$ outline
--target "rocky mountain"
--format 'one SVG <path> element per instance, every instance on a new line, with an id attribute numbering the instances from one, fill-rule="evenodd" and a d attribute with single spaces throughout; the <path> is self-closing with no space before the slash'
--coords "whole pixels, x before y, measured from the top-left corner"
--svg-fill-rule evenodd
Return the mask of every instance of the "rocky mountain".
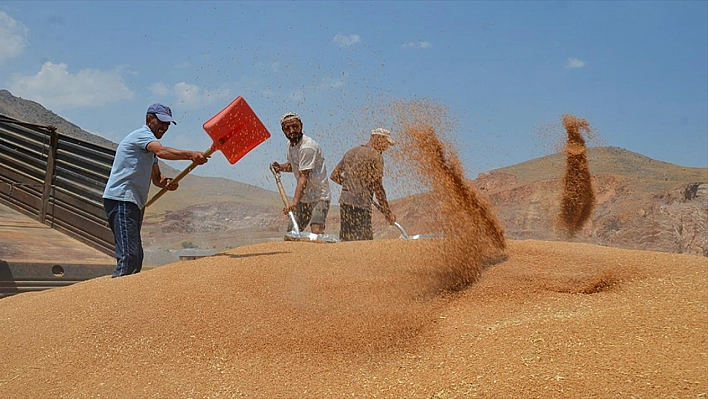
<path id="1" fill-rule="evenodd" d="M 616 147 L 588 148 L 588 159 L 596 200 L 591 218 L 577 235 L 567 238 L 556 225 L 561 201 L 563 174 L 565 170 L 565 154 L 555 154 L 481 174 L 469 183 L 475 186 L 480 194 L 487 197 L 505 228 L 507 238 L 573 241 L 615 247 L 708 256 L 708 168 L 687 168 L 659 161 Z M 428 210 L 435 206 L 425 195 L 399 201 L 393 208 L 396 212 L 413 221 L 416 230 L 436 225 L 430 219 Z"/>
<path id="2" fill-rule="evenodd" d="M 708 256 L 708 168 L 687 168 L 655 160 L 620 148 L 610 147 L 599 147 L 588 149 L 588 159 L 596 201 L 592 217 L 573 241 L 631 249 L 652 250 Z M 551 240 L 568 238 L 558 233 L 555 222 L 560 202 L 562 174 L 565 164 L 564 154 L 557 154 L 486 173 L 475 179 L 474 184 L 489 197 L 505 226 L 508 237 Z"/>
<path id="3" fill-rule="evenodd" d="M 109 140 L 81 129 L 80 127 L 68 121 L 36 102 L 18 97 L 12 95 L 8 90 L 0 89 L 0 114 L 25 122 L 43 125 L 48 125 L 55 126 L 60 134 L 64 134 L 88 142 L 110 148 L 116 148 L 117 144 Z"/>

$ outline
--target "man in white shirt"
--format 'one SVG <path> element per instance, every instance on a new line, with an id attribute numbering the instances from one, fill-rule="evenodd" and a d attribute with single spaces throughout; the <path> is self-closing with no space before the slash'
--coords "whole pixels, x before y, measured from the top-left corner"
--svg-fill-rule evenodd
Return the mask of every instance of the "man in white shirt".
<path id="1" fill-rule="evenodd" d="M 298 114 L 292 112 L 284 114 L 281 118 L 281 127 L 284 134 L 289 141 L 287 156 L 287 161 L 284 165 L 274 161 L 271 166 L 277 172 L 293 172 L 297 180 L 295 193 L 289 205 L 283 209 L 283 213 L 293 212 L 297 220 L 299 228 L 302 232 L 309 223 L 313 234 L 324 234 L 326 223 L 326 219 L 330 205 L 330 189 L 324 156 L 318 143 L 308 136 L 304 135 L 302 122 Z M 292 230 L 294 226 L 288 226 L 288 231 Z"/>

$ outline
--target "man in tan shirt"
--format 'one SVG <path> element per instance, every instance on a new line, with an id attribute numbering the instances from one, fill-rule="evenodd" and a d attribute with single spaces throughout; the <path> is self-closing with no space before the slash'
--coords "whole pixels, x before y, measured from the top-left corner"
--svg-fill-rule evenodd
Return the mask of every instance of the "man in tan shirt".
<path id="1" fill-rule="evenodd" d="M 376 205 L 390 224 L 396 223 L 396 216 L 391 212 L 383 185 L 384 161 L 382 153 L 395 143 L 388 130 L 381 128 L 372 130 L 370 139 L 366 144 L 349 149 L 330 176 L 331 180 L 342 186 L 340 198 L 340 216 L 341 222 L 340 241 L 373 240 L 373 235 L 371 220 L 371 213 L 372 205 Z"/>

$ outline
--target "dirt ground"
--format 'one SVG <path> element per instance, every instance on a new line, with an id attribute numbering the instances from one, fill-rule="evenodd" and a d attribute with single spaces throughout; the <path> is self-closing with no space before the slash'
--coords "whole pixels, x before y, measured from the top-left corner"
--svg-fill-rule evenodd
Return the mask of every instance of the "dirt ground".
<path id="1" fill-rule="evenodd" d="M 137 275 L 115 279 L 105 277 L 43 292 L 21 294 L 0 300 L 0 398 L 588 398 L 705 398 L 708 392 L 708 259 L 703 257 L 625 250 L 575 243 L 509 240 L 507 256 L 485 266 L 479 279 L 463 291 L 445 292 L 448 277 L 440 260 L 441 239 L 409 241 L 396 239 L 331 244 L 276 242 L 244 247 L 211 257 L 164 266 Z"/>

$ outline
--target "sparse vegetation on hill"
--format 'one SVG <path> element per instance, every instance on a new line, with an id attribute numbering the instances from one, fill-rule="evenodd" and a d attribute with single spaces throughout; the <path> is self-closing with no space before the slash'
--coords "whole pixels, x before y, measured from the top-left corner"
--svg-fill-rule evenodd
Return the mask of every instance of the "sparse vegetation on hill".
<path id="1" fill-rule="evenodd" d="M 694 168 L 680 166 L 657 160 L 617 147 L 590 147 L 588 151 L 588 159 L 592 175 L 612 175 L 621 176 L 625 179 L 641 180 L 647 186 L 642 190 L 667 190 L 678 184 L 690 182 L 699 182 L 708 183 L 708 168 Z M 565 158 L 562 152 L 494 170 L 488 173 L 495 174 L 507 174 L 516 177 L 515 184 L 523 185 L 524 184 L 561 178 L 565 165 Z M 483 174 L 478 177 L 482 179 L 488 174 Z"/>

